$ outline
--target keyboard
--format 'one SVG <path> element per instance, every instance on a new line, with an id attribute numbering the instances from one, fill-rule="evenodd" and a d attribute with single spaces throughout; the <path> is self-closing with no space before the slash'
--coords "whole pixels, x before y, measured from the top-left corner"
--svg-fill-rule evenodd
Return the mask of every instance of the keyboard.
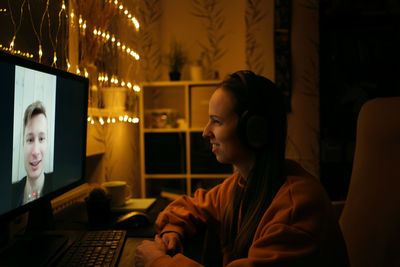
<path id="1" fill-rule="evenodd" d="M 93 231 L 85 232 L 81 238 L 74 242 L 61 259 L 57 266 L 66 266 L 70 267 L 75 266 L 101 266 L 106 267 L 117 266 L 118 261 L 126 238 L 126 230 L 106 230 L 104 231 Z"/>

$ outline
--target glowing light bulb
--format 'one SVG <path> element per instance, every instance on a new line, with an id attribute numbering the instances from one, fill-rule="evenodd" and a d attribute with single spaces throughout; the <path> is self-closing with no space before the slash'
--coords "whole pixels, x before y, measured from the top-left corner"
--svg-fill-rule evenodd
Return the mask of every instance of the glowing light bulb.
<path id="1" fill-rule="evenodd" d="M 118 40 L 117 45 L 118 47 L 122 45 L 121 44 Z"/>
<path id="2" fill-rule="evenodd" d="M 89 75 L 85 67 L 84 70 L 84 75 L 87 79 Z"/>
<path id="3" fill-rule="evenodd" d="M 121 83 L 122 84 L 120 85 L 124 87 L 125 86 L 125 82 L 123 80 Z"/>
<path id="4" fill-rule="evenodd" d="M 79 68 L 77 67 L 76 73 L 79 75 L 81 73 Z"/>
<path id="5" fill-rule="evenodd" d="M 73 19 L 75 15 L 73 12 L 73 10 L 70 14 L 71 19 Z"/>
<path id="6" fill-rule="evenodd" d="M 128 118 L 128 122 L 132 122 L 132 118 Z"/>
<path id="7" fill-rule="evenodd" d="M 129 13 L 128 10 L 125 9 L 124 14 L 127 15 Z"/>
<path id="8" fill-rule="evenodd" d="M 138 21 L 134 16 L 132 19 L 133 24 L 134 23 L 136 30 L 138 30 L 140 26 Z"/>
<path id="9" fill-rule="evenodd" d="M 115 42 L 115 37 L 113 35 L 111 41 L 114 42 Z"/>
<path id="10" fill-rule="evenodd" d="M 115 117 L 114 119 L 113 117 L 111 121 L 113 122 L 111 123 L 113 123 L 117 122 L 116 121 Z"/>
<path id="11" fill-rule="evenodd" d="M 111 119 L 109 117 L 107 120 L 107 123 L 110 123 L 111 121 Z"/>
<path id="12" fill-rule="evenodd" d="M 92 119 L 90 123 L 93 125 L 94 124 L 94 120 Z"/>
<path id="13" fill-rule="evenodd" d="M 97 31 L 96 27 L 93 31 L 93 34 L 96 35 L 97 35 Z"/>
<path id="14" fill-rule="evenodd" d="M 78 21 L 80 25 L 83 23 L 83 20 L 81 15 L 79 15 L 79 21 Z"/>
<path id="15" fill-rule="evenodd" d="M 119 121 L 121 121 L 122 123 L 123 119 L 123 116 L 121 116 L 123 115 L 119 116 Z"/>
<path id="16" fill-rule="evenodd" d="M 137 85 L 135 85 L 134 84 L 133 89 L 135 92 L 140 92 L 141 88 Z"/>
<path id="17" fill-rule="evenodd" d="M 121 10 L 123 9 L 123 5 L 121 4 L 119 7 L 120 11 Z"/>
<path id="18" fill-rule="evenodd" d="M 128 82 L 127 86 L 129 89 L 132 88 L 132 84 L 129 82 Z"/>
<path id="19" fill-rule="evenodd" d="M 138 123 L 139 122 L 139 118 L 136 117 L 132 119 L 133 124 L 134 123 Z"/>
<path id="20" fill-rule="evenodd" d="M 123 120 L 124 120 L 125 123 L 128 119 L 128 115 L 125 115 Z"/>
<path id="21" fill-rule="evenodd" d="M 100 124 L 103 125 L 104 125 L 104 121 L 102 117 L 100 117 L 99 120 Z"/>
<path id="22" fill-rule="evenodd" d="M 87 120 L 88 122 L 91 121 L 91 117 L 88 117 Z"/>

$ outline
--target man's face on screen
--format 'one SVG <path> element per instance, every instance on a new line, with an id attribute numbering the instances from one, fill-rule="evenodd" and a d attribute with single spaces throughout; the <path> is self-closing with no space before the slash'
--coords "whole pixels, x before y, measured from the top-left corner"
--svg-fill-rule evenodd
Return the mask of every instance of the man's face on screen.
<path id="1" fill-rule="evenodd" d="M 25 128 L 24 135 L 24 164 L 28 179 L 36 179 L 42 174 L 44 169 L 44 165 L 45 153 L 47 149 L 47 117 L 43 114 L 38 114 L 31 117 L 27 124 Z"/>

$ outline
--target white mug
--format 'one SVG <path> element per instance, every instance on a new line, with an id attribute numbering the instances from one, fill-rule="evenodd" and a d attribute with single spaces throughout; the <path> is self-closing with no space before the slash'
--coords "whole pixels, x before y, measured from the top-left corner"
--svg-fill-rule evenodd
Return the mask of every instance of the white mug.
<path id="1" fill-rule="evenodd" d="M 122 206 L 124 205 L 126 200 L 128 200 L 131 196 L 130 189 L 128 185 L 125 181 L 110 181 L 102 184 L 102 185 L 110 196 L 111 198 L 111 206 L 113 207 Z"/>

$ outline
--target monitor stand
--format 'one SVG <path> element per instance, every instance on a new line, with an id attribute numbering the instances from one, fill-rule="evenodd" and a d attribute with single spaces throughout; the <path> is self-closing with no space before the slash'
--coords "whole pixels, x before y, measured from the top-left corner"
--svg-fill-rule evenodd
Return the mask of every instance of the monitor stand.
<path id="1" fill-rule="evenodd" d="M 68 247 L 69 236 L 66 233 L 54 231 L 54 223 L 52 210 L 50 200 L 44 200 L 29 211 L 28 223 L 24 234 L 15 236 L 4 250 L 0 252 L 0 266 L 51 266 L 54 262 Z"/>

